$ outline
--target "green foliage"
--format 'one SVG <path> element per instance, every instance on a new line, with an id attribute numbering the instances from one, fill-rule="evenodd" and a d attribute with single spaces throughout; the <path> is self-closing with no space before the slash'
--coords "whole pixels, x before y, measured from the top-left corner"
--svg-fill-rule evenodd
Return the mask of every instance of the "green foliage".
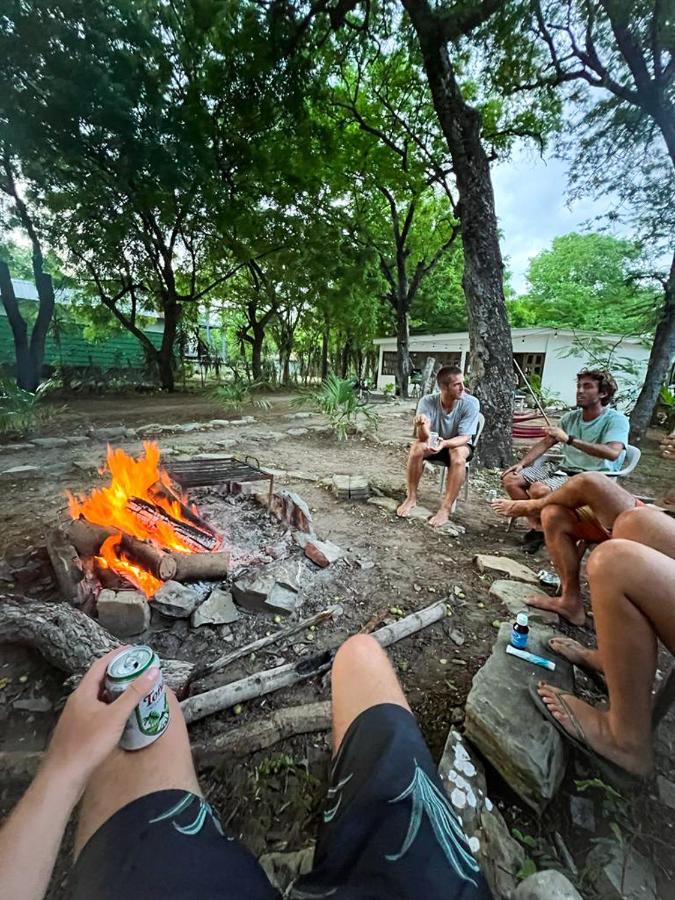
<path id="1" fill-rule="evenodd" d="M 656 292 L 642 287 L 630 278 L 642 262 L 641 249 L 636 243 L 606 235 L 571 233 L 554 239 L 550 250 L 542 251 L 531 260 L 528 272 L 529 289 L 526 295 L 508 304 L 512 324 L 516 327 L 539 325 L 615 333 L 643 332 L 653 326 L 651 319 L 657 301 Z"/>
<path id="2" fill-rule="evenodd" d="M 54 415 L 55 410 L 43 404 L 46 393 L 53 387 L 51 381 L 43 382 L 34 393 L 23 390 L 17 386 L 15 382 L 9 379 L 0 379 L 0 434 L 16 436 L 21 436 L 34 430 L 39 424 Z"/>
<path id="3" fill-rule="evenodd" d="M 379 422 L 378 414 L 372 406 L 359 399 L 354 389 L 354 382 L 350 379 L 341 379 L 331 373 L 318 390 L 304 394 L 294 400 L 294 405 L 312 405 L 320 412 L 327 416 L 331 427 L 335 432 L 339 441 L 344 441 L 349 433 L 357 428 L 359 424 L 359 417 L 363 418 L 368 429 L 376 430 Z"/>
<path id="4" fill-rule="evenodd" d="M 572 339 L 570 346 L 563 356 L 571 356 L 580 357 L 586 360 L 586 365 L 593 368 L 606 369 L 613 373 L 621 375 L 622 389 L 613 397 L 613 404 L 623 405 L 633 405 L 640 390 L 644 374 L 644 363 L 639 362 L 632 358 L 621 354 L 623 343 L 621 339 L 611 343 L 594 336 L 578 335 Z"/>
<path id="5" fill-rule="evenodd" d="M 534 860 L 530 857 L 526 857 L 524 863 L 516 874 L 516 878 L 519 880 L 523 880 L 536 873 L 537 871 L 537 866 Z"/>
<path id="6" fill-rule="evenodd" d="M 225 410 L 237 411 L 245 407 L 253 406 L 262 409 L 269 409 L 271 405 L 269 401 L 262 397 L 254 398 L 253 391 L 265 386 L 259 383 L 249 383 L 242 381 L 235 381 L 227 384 L 220 385 L 212 389 L 211 394 L 214 400 L 221 404 Z"/>

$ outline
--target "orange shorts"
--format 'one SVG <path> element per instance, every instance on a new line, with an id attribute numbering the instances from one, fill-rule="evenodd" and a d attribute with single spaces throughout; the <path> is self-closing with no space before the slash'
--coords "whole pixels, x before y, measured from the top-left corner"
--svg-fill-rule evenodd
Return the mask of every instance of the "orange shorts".
<path id="1" fill-rule="evenodd" d="M 601 543 L 611 538 L 612 534 L 611 530 L 606 528 L 599 520 L 590 506 L 577 507 L 574 511 L 583 528 L 583 539 L 595 543 Z M 643 501 L 635 497 L 635 507 L 641 507 L 645 505 Z"/>

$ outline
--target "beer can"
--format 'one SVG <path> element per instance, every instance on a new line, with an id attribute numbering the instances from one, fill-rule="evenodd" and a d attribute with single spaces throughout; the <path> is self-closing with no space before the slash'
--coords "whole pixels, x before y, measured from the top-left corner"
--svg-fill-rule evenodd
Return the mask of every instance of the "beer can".
<path id="1" fill-rule="evenodd" d="M 126 723 L 119 745 L 126 750 L 137 750 L 150 745 L 166 730 L 169 720 L 168 701 L 162 675 L 160 671 L 155 682 L 150 690 L 134 709 Z M 131 682 L 153 666 L 159 667 L 159 659 L 152 649 L 144 644 L 124 649 L 112 659 L 107 668 L 105 683 L 105 691 L 111 702 L 120 694 L 124 692 Z"/>
<path id="2" fill-rule="evenodd" d="M 440 433 L 433 431 L 431 431 L 429 437 L 428 443 L 430 448 L 433 449 L 437 448 L 440 442 Z"/>

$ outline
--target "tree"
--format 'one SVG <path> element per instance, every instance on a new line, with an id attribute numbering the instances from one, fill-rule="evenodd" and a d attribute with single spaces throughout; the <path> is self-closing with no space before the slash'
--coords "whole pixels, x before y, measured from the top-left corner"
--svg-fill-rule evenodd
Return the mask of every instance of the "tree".
<path id="1" fill-rule="evenodd" d="M 640 271 L 643 258 L 642 250 L 635 242 L 621 240 L 605 234 L 570 234 L 553 239 L 551 249 L 542 251 L 530 261 L 527 278 L 530 287 L 524 296 L 508 304 L 513 323 L 517 326 L 541 325 L 618 333 L 633 333 L 647 331 L 652 327 L 652 314 L 657 298 L 654 291 L 643 288 L 631 276 Z"/>
<path id="2" fill-rule="evenodd" d="M 8 89 L 0 99 L 0 135 L 18 135 L 17 150 L 30 193 L 50 211 L 52 232 L 89 280 L 91 291 L 140 342 L 156 364 L 163 387 L 174 388 L 174 345 L 185 307 L 198 304 L 258 255 L 255 248 L 256 223 L 264 193 L 292 193 L 284 179 L 288 157 L 298 169 L 298 150 L 283 145 L 300 96 L 295 77 L 269 37 L 269 21 L 254 3 L 242 2 L 226 14 L 220 0 L 160 2 L 56 0 L 45 6 L 10 0 L 5 15 L 12 24 L 0 36 L 0 70 Z M 142 316 L 152 311 L 163 318 L 162 344 L 157 350 L 138 325 Z"/>
<path id="3" fill-rule="evenodd" d="M 45 270 L 45 262 L 41 243 L 33 218 L 18 191 L 13 163 L 9 149 L 5 146 L 2 150 L 2 170 L 0 174 L 0 188 L 11 201 L 15 218 L 26 233 L 31 243 L 31 268 L 38 295 L 38 311 L 29 336 L 28 325 L 21 312 L 15 295 L 8 263 L 0 259 L 0 294 L 13 335 L 16 361 L 16 378 L 18 387 L 32 393 L 36 391 L 41 381 L 46 339 L 54 310 L 54 293 L 52 277 Z"/>
<path id="4" fill-rule="evenodd" d="M 672 260 L 666 273 L 659 273 L 655 267 L 643 274 L 662 285 L 663 295 L 645 381 L 631 416 L 631 441 L 641 441 L 654 410 L 660 388 L 675 357 L 675 255 L 671 244 L 675 226 L 675 57 L 673 50 L 672 6 L 666 3 L 637 0 L 631 3 L 615 0 L 537 0 L 534 5 L 534 25 L 549 57 L 549 67 L 536 82 L 577 87 L 574 97 L 582 113 L 575 118 L 574 147 L 568 147 L 575 160 L 573 174 L 581 189 L 597 193 L 615 192 L 629 208 L 625 217 L 634 223 L 643 242 L 666 247 Z M 588 91 L 599 90 L 599 95 L 590 101 Z M 611 218 L 622 217 L 618 205 Z"/>

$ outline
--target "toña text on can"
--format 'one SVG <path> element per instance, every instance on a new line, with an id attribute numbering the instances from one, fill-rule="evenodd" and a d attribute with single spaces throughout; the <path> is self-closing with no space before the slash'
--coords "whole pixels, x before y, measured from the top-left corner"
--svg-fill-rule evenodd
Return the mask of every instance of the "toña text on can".
<path id="1" fill-rule="evenodd" d="M 129 716 L 118 746 L 126 750 L 142 749 L 155 741 L 167 728 L 169 721 L 168 701 L 161 671 L 158 671 L 158 676 L 151 689 L 141 700 Z M 152 649 L 144 644 L 127 648 L 115 656 L 108 665 L 105 680 L 105 692 L 110 702 L 126 690 L 130 683 L 153 666 L 159 668 L 159 659 Z"/>

